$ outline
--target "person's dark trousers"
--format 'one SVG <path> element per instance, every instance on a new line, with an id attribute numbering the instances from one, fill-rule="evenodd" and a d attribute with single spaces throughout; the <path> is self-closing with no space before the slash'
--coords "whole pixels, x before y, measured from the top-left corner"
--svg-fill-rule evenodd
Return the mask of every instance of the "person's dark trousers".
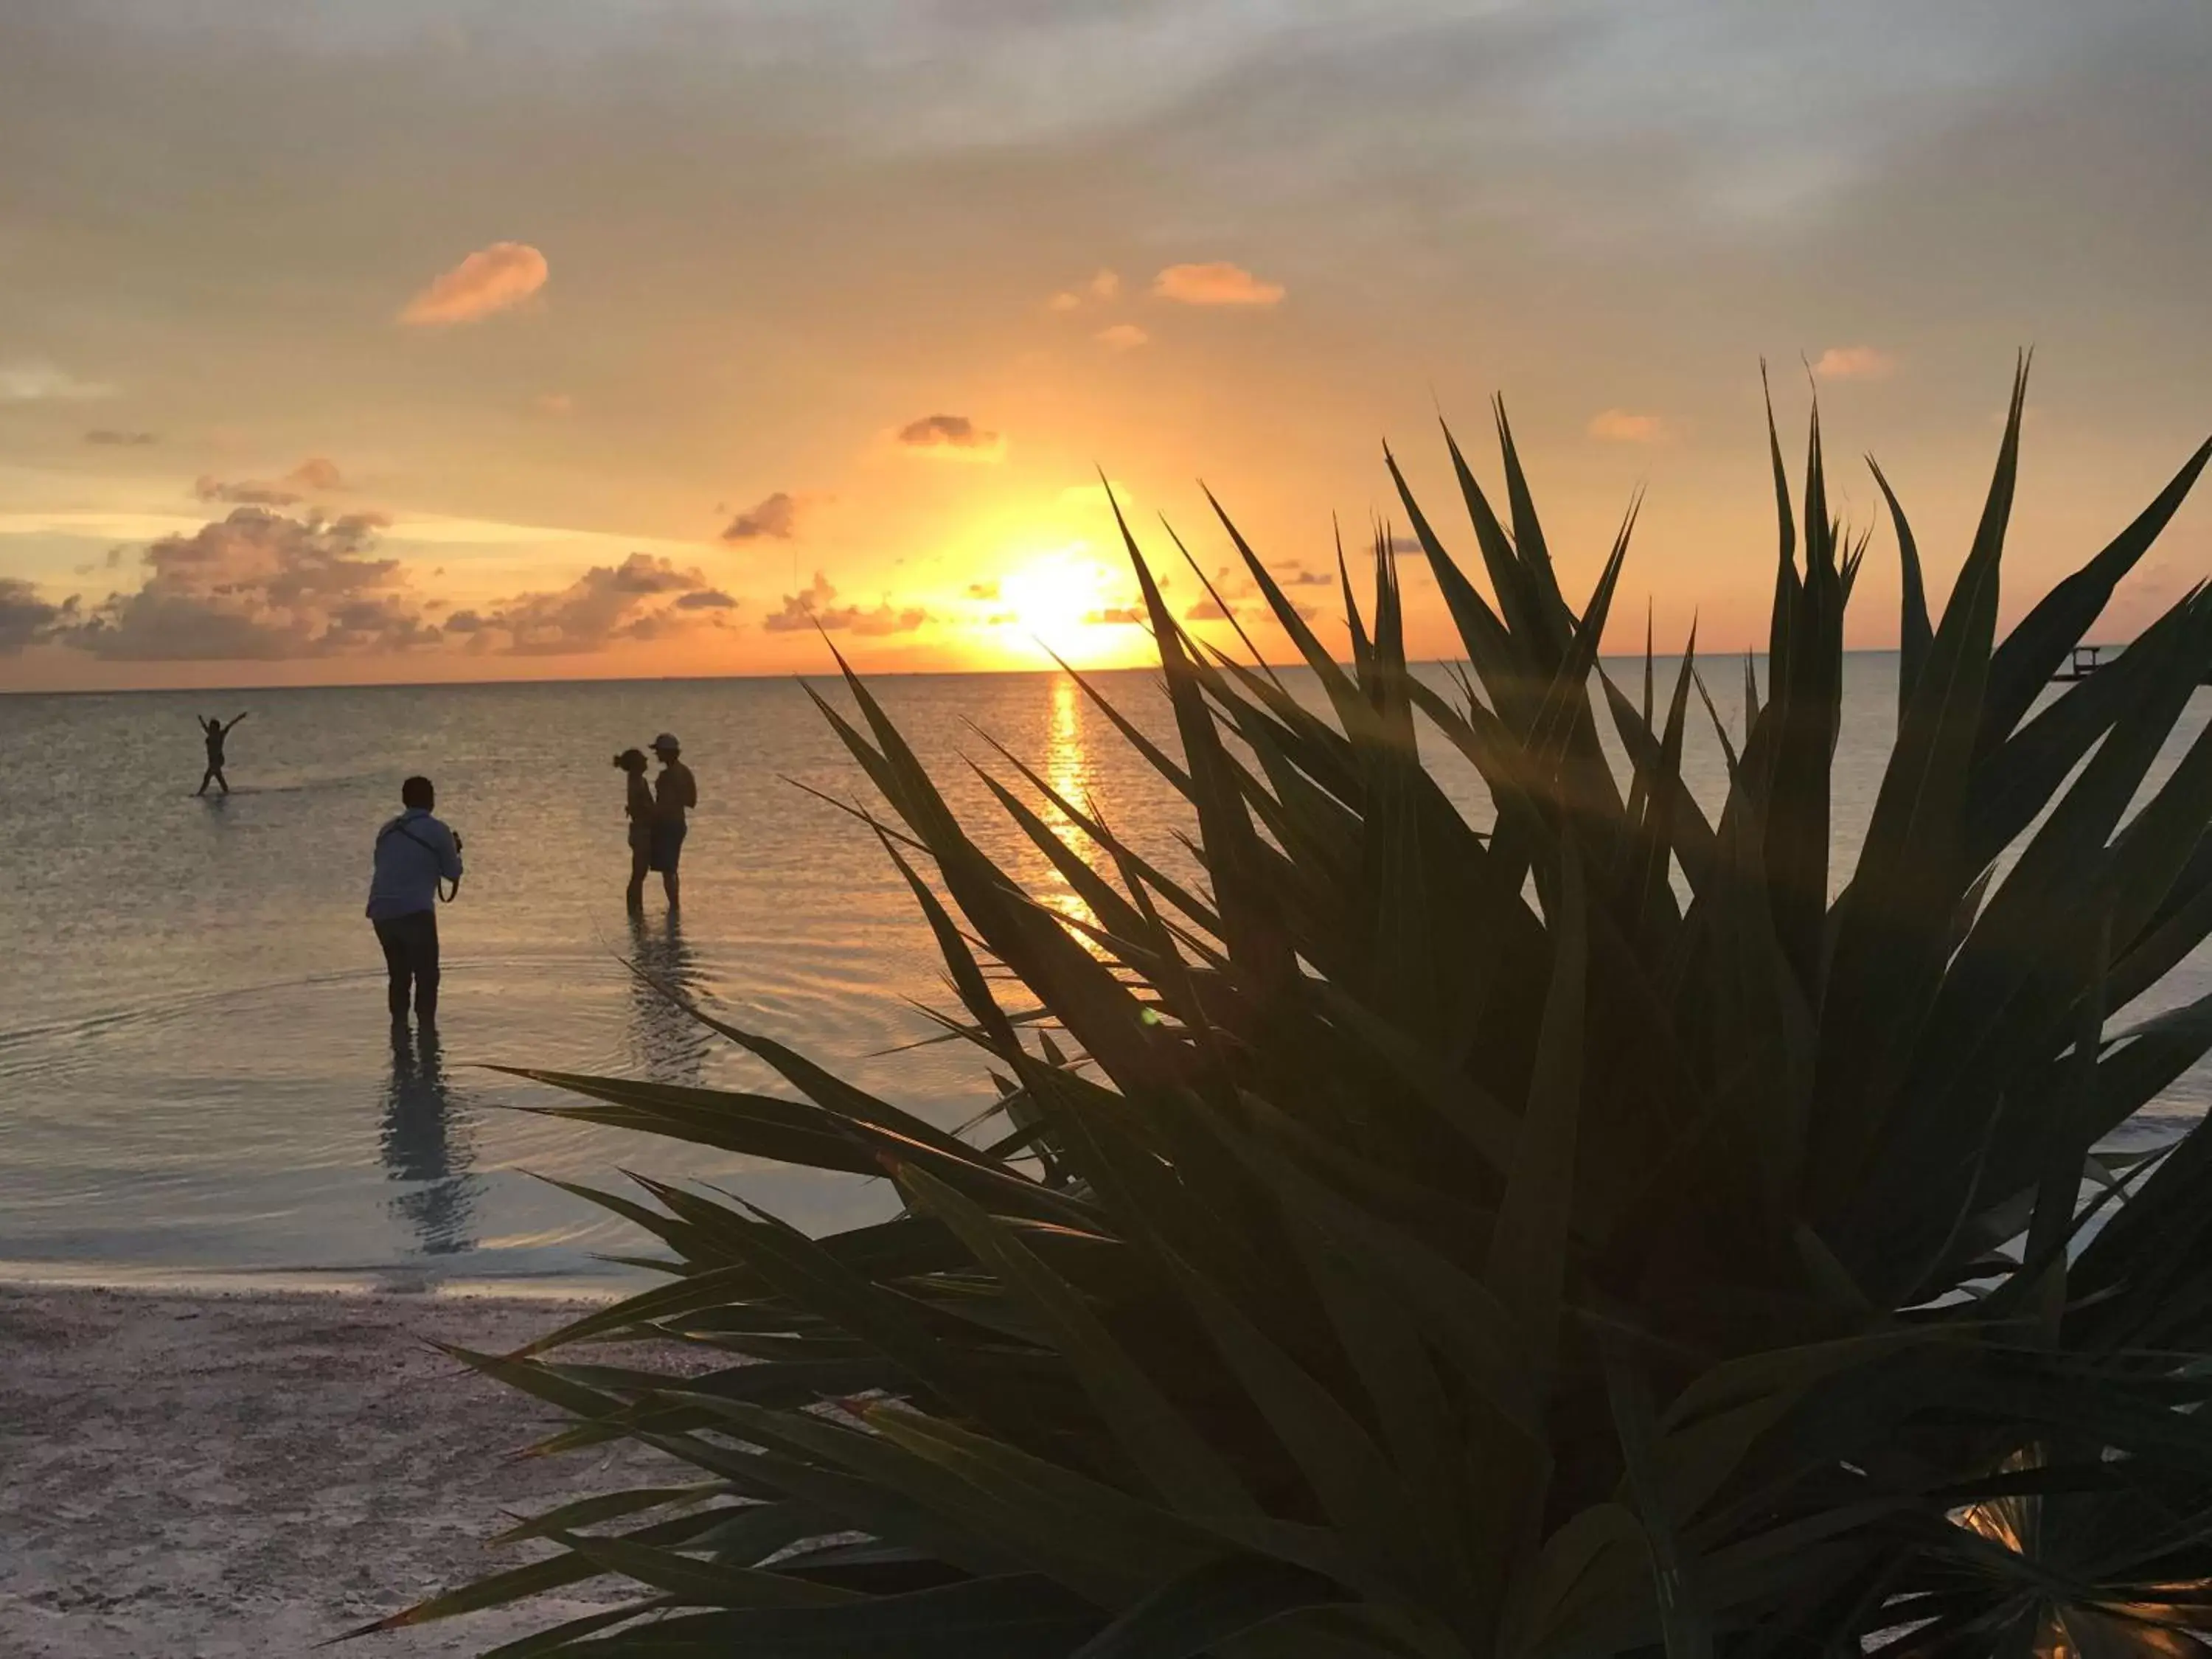
<path id="1" fill-rule="evenodd" d="M 440 980 L 439 943 L 434 911 L 423 911 L 373 922 L 388 967 L 388 1007 L 394 1020 L 404 1020 L 408 1013 L 410 986 L 412 982 L 415 1013 L 425 1024 L 434 1021 Z"/>

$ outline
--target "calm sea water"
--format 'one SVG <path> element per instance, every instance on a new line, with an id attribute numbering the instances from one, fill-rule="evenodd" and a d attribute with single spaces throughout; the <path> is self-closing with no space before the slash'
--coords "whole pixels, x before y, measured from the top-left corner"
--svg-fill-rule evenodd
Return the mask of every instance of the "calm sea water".
<path id="1" fill-rule="evenodd" d="M 941 1123 L 963 1121 L 991 1097 L 973 1054 L 955 1045 L 908 1048 L 932 1030 L 913 1006 L 951 1001 L 912 899 L 866 830 L 796 786 L 864 800 L 866 784 L 800 688 L 785 681 L 0 697 L 0 1277 L 131 1280 L 308 1275 L 327 1281 L 572 1285 L 622 1277 L 596 1256 L 639 1248 L 634 1232 L 535 1176 L 619 1185 L 618 1169 L 714 1182 L 815 1229 L 884 1212 L 881 1184 L 793 1171 L 517 1111 L 560 1097 L 485 1068 L 510 1063 L 732 1086 L 777 1087 L 764 1069 L 683 1017 L 625 968 L 629 959 Z M 1047 896 L 1065 896 L 1047 862 L 1000 820 L 961 757 L 991 760 L 985 732 L 1071 793 L 1094 793 L 1122 834 L 1173 859 L 1179 806 L 1068 679 L 1053 675 L 889 678 L 875 688 L 984 841 Z M 468 876 L 459 901 L 441 911 L 446 974 L 439 1042 L 393 1046 L 383 1004 L 380 958 L 362 912 L 371 839 L 410 771 L 436 780 L 441 815 L 466 836 Z M 683 915 L 669 919 L 654 885 L 641 922 L 626 916 L 622 779 L 610 756 L 665 728 L 679 733 L 702 793 L 685 853 Z M 1851 657 L 1836 782 L 1838 854 L 1855 850 L 1894 720 L 1894 658 Z M 252 714 L 231 738 L 230 797 L 193 799 L 202 759 L 193 714 Z M 1097 682 L 1141 725 L 1164 736 L 1172 726 L 1152 676 L 1117 673 Z M 1700 794 L 1718 798 L 1718 748 L 1701 732 L 1689 761 Z M 2192 960 L 2159 997 L 2160 1006 L 2212 988 L 2212 962 Z M 1483 816 L 1468 770 L 1441 757 L 1437 767 L 1471 817 Z M 2201 1111 L 2212 1079 L 2192 1075 L 2164 1103 L 2177 1115 Z M 2166 760 L 2203 726 L 2212 695 L 2201 693 Z M 1733 671 L 1713 675 L 1717 702 L 1734 720 Z"/>

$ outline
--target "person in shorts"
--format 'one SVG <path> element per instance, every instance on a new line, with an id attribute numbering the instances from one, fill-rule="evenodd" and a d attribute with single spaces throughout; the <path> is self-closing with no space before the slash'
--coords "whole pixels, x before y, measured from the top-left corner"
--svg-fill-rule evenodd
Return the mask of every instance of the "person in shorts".
<path id="1" fill-rule="evenodd" d="M 651 836 L 650 868 L 660 873 L 668 904 L 673 908 L 679 902 L 678 863 L 687 830 L 686 811 L 697 805 L 697 789 L 693 774 L 679 757 L 681 746 L 676 736 L 665 732 L 655 738 L 652 748 L 662 768 L 654 782 L 654 807 Z"/>

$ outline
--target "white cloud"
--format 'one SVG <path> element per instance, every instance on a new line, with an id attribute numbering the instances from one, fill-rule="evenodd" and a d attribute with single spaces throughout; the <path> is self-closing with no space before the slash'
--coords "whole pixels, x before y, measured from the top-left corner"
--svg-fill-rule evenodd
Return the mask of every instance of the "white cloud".
<path id="1" fill-rule="evenodd" d="M 114 397 L 118 390 L 110 384 L 82 380 L 49 362 L 25 362 L 0 366 L 0 401 L 26 402 L 42 401 L 92 401 Z"/>
<path id="2" fill-rule="evenodd" d="M 1811 365 L 1814 375 L 1848 380 L 1875 380 L 1889 378 L 1899 366 L 1893 355 L 1868 345 L 1831 346 Z"/>

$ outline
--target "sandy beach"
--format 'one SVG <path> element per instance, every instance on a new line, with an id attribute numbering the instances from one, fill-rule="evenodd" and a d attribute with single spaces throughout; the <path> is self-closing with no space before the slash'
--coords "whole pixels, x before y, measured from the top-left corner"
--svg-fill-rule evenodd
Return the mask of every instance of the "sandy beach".
<path id="1" fill-rule="evenodd" d="M 459 1369 L 427 1340 L 502 1351 L 552 1327 L 574 1310 L 564 1304 L 319 1294 L 174 1294 L 81 1289 L 0 1288 L 0 1654 L 27 1659 L 286 1659 L 446 1585 L 528 1559 L 529 1546 L 493 1553 L 483 1547 L 509 1511 L 532 1512 L 597 1486 L 622 1486 L 649 1463 L 626 1452 L 520 1462 L 508 1455 L 552 1419 L 545 1407 Z M 365 1639 L 346 1650 L 368 1658 L 472 1654 L 620 1593 L 605 1580 L 520 1612 L 502 1610 Z"/>

